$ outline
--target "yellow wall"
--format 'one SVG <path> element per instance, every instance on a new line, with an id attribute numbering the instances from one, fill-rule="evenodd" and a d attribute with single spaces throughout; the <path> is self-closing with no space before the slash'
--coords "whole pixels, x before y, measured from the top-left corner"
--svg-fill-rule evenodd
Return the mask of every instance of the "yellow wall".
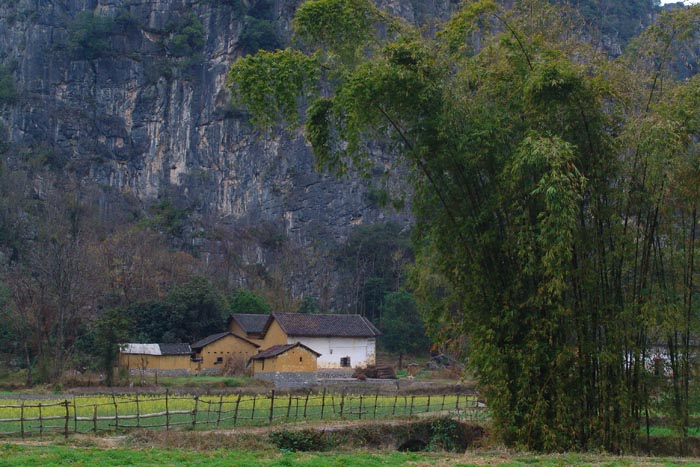
<path id="1" fill-rule="evenodd" d="M 266 349 L 271 347 L 275 345 L 284 345 L 289 343 L 288 338 L 286 334 L 282 329 L 276 319 L 271 321 L 271 323 L 269 328 L 261 345 L 261 349 Z"/>
<path id="2" fill-rule="evenodd" d="M 247 334 L 243 328 L 239 326 L 237 322 L 233 319 L 231 319 L 228 329 L 228 332 L 244 337 L 249 340 L 263 347 L 264 339 L 255 338 Z"/>
<path id="3" fill-rule="evenodd" d="M 135 369 L 179 370 L 192 370 L 196 365 L 191 360 L 190 355 L 153 355 L 127 354 L 119 353 L 119 366 L 128 370 Z"/>
<path id="4" fill-rule="evenodd" d="M 270 372 L 315 372 L 317 369 L 317 355 L 299 346 L 291 349 L 277 356 L 263 360 L 253 360 L 253 373 Z"/>
<path id="5" fill-rule="evenodd" d="M 202 358 L 202 368 L 206 369 L 211 368 L 223 368 L 226 362 L 230 358 L 241 358 L 243 362 L 247 362 L 249 358 L 258 353 L 258 349 L 253 345 L 243 340 L 232 335 L 228 335 L 202 348 L 196 355 L 197 358 Z M 218 358 L 222 359 L 218 364 L 217 361 Z"/>

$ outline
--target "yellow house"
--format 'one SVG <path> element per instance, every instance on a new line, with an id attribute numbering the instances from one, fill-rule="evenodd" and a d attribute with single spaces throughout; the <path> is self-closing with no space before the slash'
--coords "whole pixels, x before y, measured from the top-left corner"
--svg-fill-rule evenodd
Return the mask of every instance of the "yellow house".
<path id="1" fill-rule="evenodd" d="M 169 371 L 182 370 L 191 371 L 194 367 L 194 363 L 191 359 L 191 349 L 189 344 L 183 343 L 176 343 L 172 344 L 166 343 L 152 344 L 128 343 L 126 344 L 121 344 L 118 361 L 119 367 L 128 370 L 171 370 Z"/>
<path id="2" fill-rule="evenodd" d="M 315 373 L 317 369 L 317 359 L 321 354 L 306 346 L 300 343 L 295 344 L 277 345 L 262 351 L 251 358 L 253 374 L 257 376 L 269 373 Z"/>
<path id="3" fill-rule="evenodd" d="M 191 345 L 193 355 L 193 359 L 198 365 L 198 370 L 204 370 L 218 368 L 222 369 L 227 365 L 235 365 L 244 368 L 249 359 L 257 353 L 259 345 L 247 339 L 235 334 L 228 332 L 224 332 L 209 336 Z"/>
<path id="4" fill-rule="evenodd" d="M 272 320 L 272 316 L 268 314 L 233 314 L 229 317 L 228 324 L 228 330 L 232 333 L 244 337 L 250 341 L 260 345 L 265 348 L 264 343 L 266 327 L 268 326 L 268 322 Z M 278 342 L 282 344 L 287 342 Z"/>

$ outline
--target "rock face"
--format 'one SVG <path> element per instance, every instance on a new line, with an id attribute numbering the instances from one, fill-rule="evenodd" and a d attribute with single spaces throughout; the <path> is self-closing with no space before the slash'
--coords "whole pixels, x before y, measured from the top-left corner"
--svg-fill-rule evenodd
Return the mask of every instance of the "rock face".
<path id="1" fill-rule="evenodd" d="M 241 36 L 245 28 L 245 10 L 253 8 L 237 2 L 171 0 L 133 1 L 59 0 L 43 1 L 22 0 L 17 3 L 6 1 L 0 9 L 0 57 L 13 70 L 19 97 L 16 104 L 1 114 L 13 145 L 47 153 L 53 163 L 122 192 L 129 192 L 141 199 L 153 199 L 172 189 L 199 201 L 198 209 L 251 222 L 262 219 L 284 223 L 286 230 L 304 240 L 306 223 L 317 223 L 320 227 L 347 226 L 381 219 L 382 213 L 366 208 L 360 181 L 340 180 L 314 172 L 310 153 L 301 135 L 278 134 L 263 138 L 247 125 L 245 117 L 233 109 L 225 87 L 226 73 L 231 62 L 242 53 Z M 88 32 L 87 40 L 107 49 L 93 51 L 73 46 L 80 18 L 109 19 L 108 32 Z M 283 34 L 297 2 L 276 1 L 271 4 L 275 24 Z M 184 51 L 175 50 L 180 36 L 195 20 L 201 24 L 201 37 L 192 38 Z"/>
<path id="2" fill-rule="evenodd" d="M 327 252 L 344 241 L 355 226 L 389 221 L 410 225 L 409 210 L 382 209 L 370 197 L 372 190 L 386 190 L 395 194 L 402 190 L 401 177 L 387 176 L 380 167 L 371 182 L 357 177 L 339 178 L 314 171 L 312 155 L 301 134 L 282 131 L 261 135 L 247 123 L 246 114 L 232 106 L 225 84 L 231 62 L 261 41 L 286 42 L 297 0 L 0 0 L 0 61 L 14 83 L 17 97 L 11 102 L 0 102 L 0 129 L 12 149 L 3 157 L 29 159 L 75 175 L 109 190 L 130 195 L 145 203 L 175 197 L 193 212 L 227 221 L 233 227 L 269 224 L 300 248 L 321 242 Z M 449 0 L 419 2 L 388 0 L 386 7 L 412 20 L 432 12 L 449 9 Z M 257 247 L 248 252 L 252 262 L 264 261 L 264 247 Z M 377 156 L 388 173 L 393 161 Z"/>

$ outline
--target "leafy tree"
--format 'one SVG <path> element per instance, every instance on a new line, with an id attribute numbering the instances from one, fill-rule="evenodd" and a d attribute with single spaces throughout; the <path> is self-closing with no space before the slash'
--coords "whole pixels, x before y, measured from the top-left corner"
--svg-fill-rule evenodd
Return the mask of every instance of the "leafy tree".
<path id="1" fill-rule="evenodd" d="M 229 299 L 229 311 L 232 313 L 267 314 L 271 312 L 271 306 L 261 297 L 246 289 L 238 289 L 233 293 Z"/>
<path id="2" fill-rule="evenodd" d="M 414 298 L 407 290 L 402 290 L 387 294 L 384 298 L 382 306 L 380 328 L 383 334 L 380 341 L 386 350 L 401 354 L 414 354 L 427 353 L 431 344 L 430 340 L 426 335 L 426 329 Z"/>
<path id="3" fill-rule="evenodd" d="M 661 215 L 668 202 L 668 181 L 680 174 L 675 164 L 694 153 L 695 127 L 659 110 L 674 87 L 687 93 L 696 83 L 674 83 L 667 73 L 670 51 L 698 30 L 700 7 L 691 7 L 678 14 L 666 16 L 644 39 L 646 46 L 631 60 L 608 61 L 569 32 L 583 30 L 576 17 L 539 0 L 515 2 L 508 8 L 487 0 L 468 1 L 430 37 L 364 0 L 307 0 L 298 10 L 293 25 L 306 53 L 291 49 L 242 58 L 231 67 L 231 90 L 249 110 L 257 123 L 269 124 L 282 118 L 292 126 L 302 120 L 318 164 L 338 171 L 371 165 L 367 143 L 374 139 L 391 141 L 390 147 L 412 167 L 418 258 L 428 270 L 416 275 L 418 281 L 440 275 L 448 286 L 435 293 L 420 283 L 421 297 L 436 297 L 436 306 L 426 303 L 431 323 L 445 323 L 471 339 L 469 360 L 488 399 L 495 426 L 507 443 L 539 451 L 599 447 L 617 451 L 634 448 L 649 398 L 649 382 L 645 364 L 650 337 L 660 331 L 665 311 L 651 292 L 654 287 L 675 283 L 684 291 L 693 290 L 664 261 L 670 247 L 685 258 L 692 258 L 696 225 L 690 229 L 690 242 L 670 246 L 659 222 L 676 232 L 678 211 L 669 208 L 667 219 Z M 665 332 L 689 336 L 683 323 L 673 319 Z M 298 114 L 301 102 L 309 102 L 301 119 Z M 686 298 L 685 310 L 697 310 Z"/>
<path id="4" fill-rule="evenodd" d="M 168 50 L 171 55 L 178 57 L 184 57 L 193 55 L 201 49 L 205 43 L 205 37 L 204 28 L 200 20 L 194 14 L 190 14 L 183 19 L 170 38 L 168 45 Z"/>
<path id="5" fill-rule="evenodd" d="M 321 313 L 321 310 L 317 298 L 308 296 L 303 298 L 301 302 L 297 311 L 298 313 L 309 314 L 317 314 Z"/>
<path id="6" fill-rule="evenodd" d="M 165 302 L 169 335 L 169 340 L 174 340 L 178 342 L 194 342 L 208 335 L 220 332 L 225 326 L 224 320 L 225 306 L 223 299 L 206 278 L 195 276 L 183 285 L 172 290 Z"/>
<path id="7" fill-rule="evenodd" d="M 72 57 L 81 60 L 92 60 L 105 57 L 111 54 L 112 48 L 110 41 L 110 37 L 113 33 L 115 23 L 113 19 L 96 14 L 93 11 L 85 10 L 79 13 L 74 21 L 69 24 L 68 29 L 68 50 Z"/>
<path id="8" fill-rule="evenodd" d="M 105 384 L 108 386 L 113 386 L 114 370 L 118 362 L 119 349 L 118 345 L 127 341 L 128 321 L 127 316 L 119 309 L 110 310 L 95 323 L 92 339 L 93 348 L 92 352 L 98 356 L 97 366 L 102 371 L 105 376 Z"/>

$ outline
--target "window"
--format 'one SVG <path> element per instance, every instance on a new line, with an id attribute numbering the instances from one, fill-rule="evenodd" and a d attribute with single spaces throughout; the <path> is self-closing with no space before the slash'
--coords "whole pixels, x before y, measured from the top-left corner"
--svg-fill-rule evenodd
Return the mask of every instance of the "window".
<path id="1" fill-rule="evenodd" d="M 340 360 L 340 366 L 344 368 L 350 367 L 351 365 L 349 356 L 345 356 L 347 357 L 342 357 Z"/>
<path id="2" fill-rule="evenodd" d="M 219 364 L 223 363 L 223 357 L 217 357 L 215 363 L 215 364 Z"/>
<path id="3" fill-rule="evenodd" d="M 301 355 L 299 358 L 299 362 L 302 362 L 303 359 Z"/>

